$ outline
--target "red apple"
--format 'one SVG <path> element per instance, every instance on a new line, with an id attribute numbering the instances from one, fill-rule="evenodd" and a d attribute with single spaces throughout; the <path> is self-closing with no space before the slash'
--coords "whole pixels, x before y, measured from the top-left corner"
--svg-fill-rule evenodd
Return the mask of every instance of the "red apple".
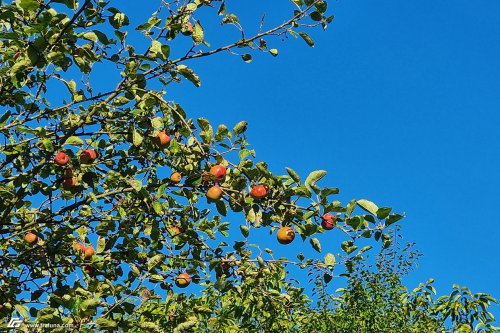
<path id="1" fill-rule="evenodd" d="M 55 156 L 54 161 L 57 165 L 61 166 L 65 166 L 70 162 L 70 158 L 69 157 L 66 153 L 62 152 L 58 152 Z"/>
<path id="2" fill-rule="evenodd" d="M 85 164 L 91 164 L 97 158 L 97 154 L 95 150 L 93 149 L 87 149 L 81 152 L 79 157 L 80 159 L 80 163 Z"/>
<path id="3" fill-rule="evenodd" d="M 86 265 L 83 267 L 83 271 L 87 274 L 91 276 L 94 275 L 95 270 L 92 266 L 88 265 Z"/>
<path id="4" fill-rule="evenodd" d="M 255 199 L 259 199 L 264 198 L 267 194 L 267 190 L 265 186 L 261 185 L 258 185 L 253 188 L 252 189 L 250 193 L 251 197 Z"/>
<path id="5" fill-rule="evenodd" d="M 335 227 L 335 223 L 336 217 L 329 213 L 323 215 L 321 225 L 325 230 L 330 230 L 334 228 Z"/>
<path id="6" fill-rule="evenodd" d="M 213 179 L 217 182 L 222 182 L 225 180 L 226 176 L 226 169 L 224 166 L 220 165 L 213 165 L 215 166 L 211 167 L 209 174 L 215 178 Z"/>
<path id="7" fill-rule="evenodd" d="M 64 189 L 69 190 L 73 188 L 77 185 L 77 178 L 75 177 L 71 177 L 73 178 L 65 178 L 62 183 Z"/>

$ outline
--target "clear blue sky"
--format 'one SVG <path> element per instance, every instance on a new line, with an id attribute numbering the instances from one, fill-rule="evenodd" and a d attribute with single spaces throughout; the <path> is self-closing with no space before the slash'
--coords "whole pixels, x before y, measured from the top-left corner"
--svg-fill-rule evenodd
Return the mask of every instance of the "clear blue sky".
<path id="1" fill-rule="evenodd" d="M 203 115 L 215 123 L 233 124 L 242 119 L 249 121 L 248 137 L 260 160 L 267 160 L 275 173 L 282 173 L 285 166 L 291 166 L 304 175 L 315 169 L 327 169 L 329 173 L 324 185 L 339 186 L 343 203 L 353 198 L 366 198 L 406 213 L 408 217 L 402 222 L 405 240 L 417 242 L 417 247 L 424 255 L 417 270 L 406 280 L 410 287 L 430 277 L 435 278 L 439 294 L 449 293 L 453 282 L 468 286 L 474 291 L 484 291 L 500 298 L 499 217 L 495 210 L 500 206 L 500 133 L 497 127 L 500 123 L 500 26 L 498 22 L 500 2 L 494 0 L 475 2 L 458 0 L 436 1 L 385 1 L 330 1 L 329 6 L 336 17 L 325 33 L 319 30 L 311 33 L 317 45 L 312 50 L 301 40 L 271 43 L 281 51 L 277 58 L 257 53 L 250 65 L 226 54 L 189 63 L 202 78 L 202 88 L 194 89 L 187 83 L 173 89 L 172 96 L 192 115 Z M 262 12 L 245 0 L 241 20 L 251 28 Z M 495 306 L 492 311 L 500 320 L 500 308 Z M 276 247 L 273 238 L 269 238 L 269 246 Z"/>
<path id="2" fill-rule="evenodd" d="M 336 17 L 325 33 L 319 30 L 310 33 L 317 44 L 313 50 L 301 40 L 273 41 L 269 46 L 280 49 L 277 59 L 265 54 L 255 54 L 252 62 L 246 65 L 239 57 L 224 54 L 188 63 L 202 77 L 202 87 L 197 89 L 187 82 L 170 88 L 168 98 L 181 103 L 191 117 L 203 116 L 216 123 L 232 125 L 241 119 L 249 122 L 248 138 L 259 159 L 267 161 L 275 173 L 284 173 L 284 166 L 292 167 L 305 176 L 314 169 L 326 169 L 330 173 L 321 185 L 341 187 L 340 199 L 344 204 L 351 199 L 367 198 L 382 206 L 391 206 L 408 216 L 402 222 L 405 240 L 417 242 L 417 248 L 424 254 L 419 268 L 406 279 L 409 288 L 433 276 L 439 294 L 449 293 L 453 282 L 469 286 L 474 292 L 483 291 L 500 298 L 499 219 L 496 208 L 500 206 L 500 133 L 497 127 L 500 122 L 500 26 L 498 22 L 500 2 L 493 0 L 474 2 L 461 0 L 431 1 L 366 1 L 329 1 L 330 10 Z M 277 1 L 270 5 L 265 1 L 240 1 L 237 7 L 228 6 L 228 12 L 236 11 L 245 27 L 254 31 L 264 10 L 270 22 L 281 22 L 280 10 L 290 7 L 287 1 Z M 340 237 L 331 232 L 321 238 L 325 248 L 338 251 Z M 130 3 L 124 9 L 129 13 L 146 14 L 152 11 L 143 3 Z M 211 34 L 210 24 L 202 20 L 209 40 L 215 48 L 225 44 Z M 296 242 L 285 251 L 309 251 L 310 245 Z M 264 247 L 278 248 L 274 237 L 260 239 Z M 491 311 L 500 319 L 500 307 L 494 306 Z M 138 23 L 131 15 L 132 27 Z"/>

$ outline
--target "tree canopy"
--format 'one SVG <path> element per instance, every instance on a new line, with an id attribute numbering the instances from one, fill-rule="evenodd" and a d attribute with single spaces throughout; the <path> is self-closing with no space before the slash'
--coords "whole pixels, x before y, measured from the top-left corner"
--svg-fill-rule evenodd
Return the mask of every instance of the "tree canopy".
<path id="1" fill-rule="evenodd" d="M 290 167 L 278 174 L 264 161 L 258 161 L 246 138 L 247 122 L 242 121 L 232 126 L 211 124 L 207 116 L 195 119 L 165 92 L 168 86 L 186 82 L 199 88 L 202 80 L 193 68 L 207 56 L 236 56 L 249 63 L 255 56 L 278 56 L 278 45 L 289 36 L 303 39 L 306 47 L 315 45 L 307 30 L 325 28 L 334 20 L 325 0 L 292 0 L 269 21 L 265 16 L 252 27 L 243 27 L 238 17 L 238 4 L 223 0 L 158 1 L 150 17 L 138 17 L 121 1 L 19 0 L 0 3 L 0 192 L 0 318 L 23 317 L 23 328 L 30 324 L 60 324 L 53 331 L 66 331 L 181 332 L 360 332 L 426 332 L 443 331 L 448 318 L 453 328 L 464 332 L 494 329 L 487 307 L 496 300 L 486 294 L 473 294 L 457 286 L 451 295 L 434 300 L 431 280 L 409 293 L 400 282 L 405 265 L 389 264 L 388 256 L 414 256 L 395 242 L 397 222 L 405 216 L 362 198 L 343 203 L 335 199 L 339 188 L 320 186 L 328 171 L 318 169 L 302 177 Z M 263 231 L 276 234 L 278 246 L 310 246 L 319 253 L 314 257 L 276 258 L 272 249 L 249 243 L 249 234 Z M 328 232 L 342 234 L 345 240 L 338 244 L 323 246 L 316 235 Z M 327 288 L 332 278 L 346 277 L 346 287 L 332 294 Z M 377 270 L 367 269 L 366 253 L 380 251 Z M 306 270 L 311 280 L 298 281 L 293 274 Z M 98 82 L 103 70 L 110 80 Z"/>

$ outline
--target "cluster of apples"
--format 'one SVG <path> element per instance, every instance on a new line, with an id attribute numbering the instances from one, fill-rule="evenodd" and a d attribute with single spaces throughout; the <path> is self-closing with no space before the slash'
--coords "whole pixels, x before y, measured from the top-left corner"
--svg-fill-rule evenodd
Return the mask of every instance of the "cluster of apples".
<path id="1" fill-rule="evenodd" d="M 206 181 L 210 181 L 211 180 L 217 183 L 225 182 L 226 176 L 227 171 L 225 167 L 221 165 L 215 165 L 211 167 L 208 175 L 204 175 L 203 180 Z M 295 236 L 295 231 L 290 227 L 283 227 L 278 231 L 277 238 L 279 243 L 284 244 L 289 244 L 294 240 Z M 209 201 L 216 201 L 221 199 L 223 195 L 222 188 L 218 185 L 214 185 L 208 189 L 206 195 Z M 258 200 L 266 197 L 268 193 L 267 187 L 263 185 L 256 185 L 251 189 L 250 194 L 251 197 Z"/>
<path id="2" fill-rule="evenodd" d="M 208 174 L 203 176 L 203 181 L 213 181 L 217 183 L 225 182 L 227 171 L 225 167 L 221 165 L 213 165 Z M 208 189 L 206 194 L 208 199 L 212 201 L 216 201 L 222 198 L 223 192 L 219 185 L 214 185 Z M 258 185 L 253 187 L 250 193 L 250 196 L 255 199 L 261 199 L 267 196 L 267 188 L 262 185 Z"/>
<path id="3" fill-rule="evenodd" d="M 90 259 L 95 253 L 94 248 L 91 246 L 85 246 L 84 244 L 80 243 L 75 243 L 73 246 L 74 251 L 83 253 L 85 259 Z"/>
<path id="4" fill-rule="evenodd" d="M 77 185 L 77 179 L 74 174 L 73 169 L 67 168 L 65 171 L 63 180 L 62 185 L 64 189 L 69 190 L 73 188 Z M 93 149 L 87 149 L 80 152 L 79 159 L 81 164 L 92 164 L 97 157 L 97 152 Z M 70 162 L 70 157 L 64 152 L 60 151 L 55 155 L 54 160 L 55 164 L 63 167 L 67 167 Z"/>
<path id="5" fill-rule="evenodd" d="M 73 248 L 75 252 L 80 252 L 82 253 L 84 258 L 87 259 L 91 259 L 95 253 L 94 248 L 91 246 L 85 246 L 84 244 L 80 243 L 74 243 Z M 93 267 L 90 265 L 84 265 L 82 269 L 83 269 L 83 271 L 89 275 L 93 275 L 95 271 Z"/>

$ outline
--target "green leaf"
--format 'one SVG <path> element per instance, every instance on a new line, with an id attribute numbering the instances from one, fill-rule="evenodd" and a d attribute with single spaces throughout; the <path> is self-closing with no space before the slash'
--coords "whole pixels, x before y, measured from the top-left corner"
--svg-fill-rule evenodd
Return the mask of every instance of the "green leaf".
<path id="1" fill-rule="evenodd" d="M 249 54 L 244 54 L 241 56 L 243 60 L 247 63 L 250 63 L 252 60 L 252 56 Z"/>
<path id="2" fill-rule="evenodd" d="M 52 141 L 48 138 L 44 138 L 46 139 L 43 139 L 42 143 L 44 147 L 48 152 L 52 152 L 54 151 L 54 147 Z"/>
<path id="3" fill-rule="evenodd" d="M 322 14 L 316 11 L 309 13 L 310 18 L 315 21 L 321 21 L 323 17 Z"/>
<path id="4" fill-rule="evenodd" d="M 14 307 L 17 312 L 24 318 L 30 318 L 29 314 L 28 313 L 28 307 L 20 304 L 15 304 Z"/>
<path id="5" fill-rule="evenodd" d="M 65 84 L 72 95 L 74 95 L 76 91 L 76 82 L 73 80 L 69 80 L 71 81 L 64 81 Z"/>
<path id="6" fill-rule="evenodd" d="M 331 253 L 327 253 L 324 258 L 325 262 L 326 265 L 330 268 L 334 266 L 336 261 L 335 256 Z"/>
<path id="7" fill-rule="evenodd" d="M 215 202 L 217 211 L 223 216 L 226 216 L 227 214 L 227 207 L 225 202 L 221 200 L 219 200 Z"/>
<path id="8" fill-rule="evenodd" d="M 84 300 L 81 306 L 83 309 L 94 308 L 95 308 L 101 304 L 101 301 L 98 299 L 100 298 L 91 298 Z"/>
<path id="9" fill-rule="evenodd" d="M 373 246 L 369 245 L 367 246 L 366 246 L 360 249 L 358 253 L 360 254 L 365 252 L 371 249 L 372 247 Z"/>
<path id="10" fill-rule="evenodd" d="M 39 4 L 37 0 L 16 0 L 16 3 L 21 9 L 29 11 L 33 11 L 39 7 Z"/>
<path id="11" fill-rule="evenodd" d="M 377 218 L 381 219 L 385 219 L 390 213 L 392 209 L 393 208 L 387 207 L 382 207 L 378 209 L 376 213 L 377 217 Z"/>
<path id="12" fill-rule="evenodd" d="M 139 132 L 134 128 L 132 131 L 132 141 L 133 145 L 137 147 L 140 146 L 143 141 L 143 138 Z"/>
<path id="13" fill-rule="evenodd" d="M 163 125 L 163 118 L 161 117 L 156 117 L 151 120 L 151 122 L 152 126 L 156 129 L 158 129 L 162 127 Z"/>
<path id="14" fill-rule="evenodd" d="M 164 260 L 164 255 L 162 254 L 157 254 L 148 260 L 147 264 L 148 270 L 150 270 L 156 266 Z"/>
<path id="15" fill-rule="evenodd" d="M 294 181 L 298 184 L 300 184 L 301 180 L 299 175 L 292 169 L 288 167 L 285 168 L 287 172 Z"/>
<path id="16" fill-rule="evenodd" d="M 115 98 L 112 103 L 114 107 L 115 106 L 121 106 L 125 105 L 131 101 L 127 98 L 123 96 L 119 96 Z"/>
<path id="17" fill-rule="evenodd" d="M 103 252 L 105 248 L 106 243 L 106 239 L 104 237 L 100 236 L 98 237 L 97 248 L 97 252 L 98 254 Z"/>
<path id="18" fill-rule="evenodd" d="M 398 214 L 393 214 L 389 215 L 385 222 L 385 226 L 388 226 L 404 218 L 404 215 Z"/>
<path id="19" fill-rule="evenodd" d="M 321 246 L 320 241 L 316 238 L 310 238 L 310 243 L 314 249 L 318 252 L 321 252 Z"/>
<path id="20" fill-rule="evenodd" d="M 23 59 L 25 60 L 17 61 L 10 69 L 10 74 L 11 76 L 15 76 L 18 73 L 22 72 L 31 66 L 31 61 L 27 59 Z"/>
<path id="21" fill-rule="evenodd" d="M 240 121 L 235 125 L 233 129 L 233 133 L 237 136 L 243 133 L 247 130 L 247 125 L 249 124 L 245 121 Z"/>
<path id="22" fill-rule="evenodd" d="M 81 33 L 81 37 L 90 41 L 96 42 L 98 41 L 98 37 L 96 33 L 94 32 L 86 32 L 82 34 Z"/>
<path id="23" fill-rule="evenodd" d="M 203 118 L 199 118 L 198 117 L 197 122 L 202 131 L 200 134 L 200 135 L 205 143 L 209 143 L 211 140 L 213 135 L 213 131 L 212 127 L 207 119 Z"/>
<path id="24" fill-rule="evenodd" d="M 275 57 L 278 56 L 278 50 L 275 48 L 273 48 L 269 50 L 269 53 L 273 56 Z"/>
<path id="25" fill-rule="evenodd" d="M 118 324 L 116 321 L 102 317 L 100 317 L 96 320 L 96 324 L 97 324 L 99 328 L 115 328 L 119 325 Z"/>
<path id="26" fill-rule="evenodd" d="M 215 136 L 215 140 L 218 141 L 223 141 L 225 137 L 228 137 L 230 140 L 232 137 L 232 135 L 228 129 L 225 125 L 222 124 L 218 126 Z"/>
<path id="27" fill-rule="evenodd" d="M 133 179 L 135 180 L 130 181 L 130 184 L 135 191 L 139 192 L 142 188 L 142 181 L 137 179 Z"/>
<path id="28" fill-rule="evenodd" d="M 310 47 L 314 47 L 314 41 L 312 39 L 307 33 L 303 32 L 299 32 L 299 34 Z"/>
<path id="29" fill-rule="evenodd" d="M 201 86 L 201 82 L 199 77 L 195 74 L 193 70 L 188 67 L 184 65 L 178 65 L 176 69 L 181 75 L 191 82 L 197 87 L 199 87 Z"/>
<path id="30" fill-rule="evenodd" d="M 308 177 L 306 178 L 305 185 L 306 187 L 310 188 L 319 180 L 324 177 L 327 173 L 325 170 L 318 170 L 310 173 Z"/>
<path id="31" fill-rule="evenodd" d="M 239 155 L 240 160 L 242 160 L 251 155 L 251 156 L 255 157 L 255 152 L 256 151 L 247 149 L 243 149 L 238 152 L 238 157 Z"/>
<path id="32" fill-rule="evenodd" d="M 82 146 L 84 144 L 83 140 L 78 137 L 74 136 L 69 136 L 71 137 L 68 137 L 64 144 L 67 145 Z"/>
<path id="33" fill-rule="evenodd" d="M 242 234 L 245 238 L 247 238 L 249 234 L 249 230 L 250 231 L 248 227 L 244 225 L 240 225 L 240 230 Z"/>
<path id="34" fill-rule="evenodd" d="M 65 5 L 69 8 L 75 10 L 78 8 L 76 0 L 52 0 L 52 2 L 59 3 L 61 3 Z"/>
<path id="35" fill-rule="evenodd" d="M 109 17 L 109 21 L 112 26 L 116 29 L 118 29 L 125 25 L 127 25 L 129 24 L 129 20 L 127 16 L 124 13 L 118 12 L 111 17 Z"/>
<path id="36" fill-rule="evenodd" d="M 199 24 L 195 24 L 193 27 L 192 38 L 195 44 L 199 44 L 203 42 L 204 40 L 204 32 L 202 26 Z"/>
<path id="37" fill-rule="evenodd" d="M 157 201 L 156 200 L 153 204 L 153 210 L 157 213 L 155 214 L 162 215 L 163 215 L 163 208 L 161 203 Z"/>
<path id="38" fill-rule="evenodd" d="M 346 211 L 345 213 L 346 217 L 349 217 L 352 213 L 354 210 L 356 206 L 356 199 L 355 201 L 354 199 L 350 201 L 346 207 Z"/>
<path id="39" fill-rule="evenodd" d="M 222 19 L 221 23 L 224 24 L 234 24 L 239 22 L 239 18 L 234 14 L 228 14 Z"/>
<path id="40" fill-rule="evenodd" d="M 318 12 L 322 13 L 326 12 L 327 8 L 327 2 L 324 1 L 320 1 L 316 3 L 315 6 L 318 11 Z"/>
<path id="41" fill-rule="evenodd" d="M 294 193 L 294 194 L 299 196 L 306 197 L 310 198 L 312 194 L 312 192 L 305 186 L 298 186 L 294 188 L 293 187 Z"/>
<path id="42" fill-rule="evenodd" d="M 357 205 L 363 209 L 364 210 L 372 214 L 372 215 L 376 215 L 378 208 L 373 202 L 363 199 L 357 201 Z"/>

